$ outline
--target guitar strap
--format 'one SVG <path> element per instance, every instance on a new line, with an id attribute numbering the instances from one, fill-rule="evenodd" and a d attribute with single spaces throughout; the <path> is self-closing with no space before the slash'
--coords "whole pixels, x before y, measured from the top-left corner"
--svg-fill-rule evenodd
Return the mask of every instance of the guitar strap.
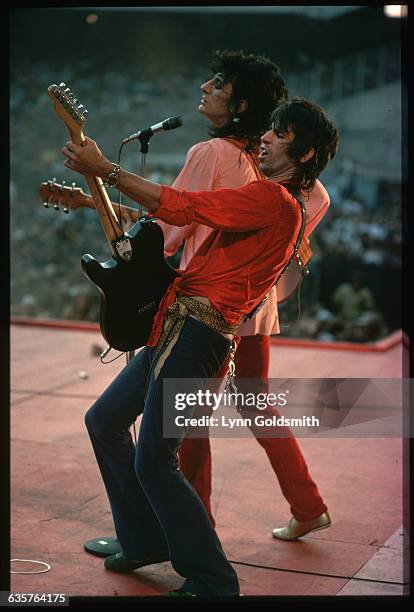
<path id="1" fill-rule="evenodd" d="M 306 211 L 304 203 L 299 191 L 289 184 L 284 184 L 284 186 L 287 190 L 299 203 L 301 210 L 301 228 L 292 253 L 287 263 L 282 270 L 273 286 L 275 286 L 289 266 L 294 256 L 297 256 L 300 246 L 302 242 L 306 223 Z M 244 321 L 251 319 L 262 307 L 268 299 L 268 294 L 252 311 L 245 316 Z M 300 266 L 302 265 L 301 260 L 297 259 Z M 302 279 L 303 277 L 303 268 L 302 270 Z"/>

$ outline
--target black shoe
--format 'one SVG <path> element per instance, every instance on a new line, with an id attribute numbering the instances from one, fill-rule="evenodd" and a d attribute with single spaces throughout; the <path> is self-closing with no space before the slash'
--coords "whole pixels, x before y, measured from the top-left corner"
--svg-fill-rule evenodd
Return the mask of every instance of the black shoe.
<path id="1" fill-rule="evenodd" d="M 198 597 L 198 595 L 194 593 L 187 591 L 183 588 L 182 587 L 168 592 L 163 595 L 168 596 L 175 596 L 194 597 Z M 245 595 L 241 594 L 225 596 L 231 598 L 237 598 Z"/>
<path id="2" fill-rule="evenodd" d="M 103 537 L 90 540 L 84 543 L 84 550 L 89 553 L 101 557 L 107 557 L 122 552 L 122 549 L 118 539 L 115 537 Z"/>
<path id="3" fill-rule="evenodd" d="M 155 557 L 139 560 L 132 560 L 126 559 L 123 553 L 120 552 L 116 554 L 109 556 L 105 559 L 104 564 L 105 568 L 111 571 L 121 573 L 126 573 L 145 566 L 158 563 L 170 560 L 165 556 L 153 556 Z"/>
<path id="4" fill-rule="evenodd" d="M 197 595 L 182 588 L 177 588 L 179 589 L 172 590 L 165 594 L 167 596 L 176 596 L 193 597 L 197 597 Z"/>

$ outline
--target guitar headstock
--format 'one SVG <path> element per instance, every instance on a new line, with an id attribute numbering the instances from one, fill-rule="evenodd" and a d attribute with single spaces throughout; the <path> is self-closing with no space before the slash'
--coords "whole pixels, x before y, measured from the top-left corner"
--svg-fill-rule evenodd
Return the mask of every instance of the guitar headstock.
<path id="1" fill-rule="evenodd" d="M 72 183 L 69 187 L 63 179 L 61 184 L 57 183 L 55 178 L 41 183 L 38 190 L 40 196 L 41 196 L 44 207 L 49 208 L 52 204 L 54 209 L 58 211 L 62 206 L 64 213 L 69 213 L 70 209 L 75 209 L 83 207 L 91 207 L 89 200 L 90 200 L 80 187 L 76 187 L 76 183 Z"/>
<path id="2" fill-rule="evenodd" d="M 54 103 L 56 112 L 66 125 L 69 131 L 72 141 L 76 144 L 80 144 L 84 141 L 83 128 L 86 122 L 86 115 L 88 111 L 84 108 L 83 104 L 79 104 L 71 90 L 63 82 L 59 85 L 53 84 L 48 87 L 48 94 L 52 99 Z"/>

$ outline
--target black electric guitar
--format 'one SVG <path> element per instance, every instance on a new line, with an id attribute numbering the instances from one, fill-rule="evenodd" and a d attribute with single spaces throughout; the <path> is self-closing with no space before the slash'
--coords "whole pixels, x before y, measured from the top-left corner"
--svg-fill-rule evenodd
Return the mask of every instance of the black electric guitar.
<path id="1" fill-rule="evenodd" d="M 120 226 L 112 204 L 100 178 L 95 176 L 85 176 L 92 195 L 91 201 L 98 214 L 113 256 L 107 261 L 100 264 L 91 254 L 85 254 L 81 259 L 82 270 L 92 283 L 96 285 L 100 292 L 100 326 L 102 335 L 112 348 L 123 351 L 132 351 L 144 345 L 149 337 L 154 316 L 169 284 L 177 275 L 176 271 L 167 264 L 164 258 L 164 240 L 162 230 L 153 219 L 146 216 L 139 217 L 137 222 L 125 233 Z M 62 82 L 59 86 L 54 84 L 49 86 L 48 93 L 54 103 L 56 112 L 66 125 L 73 143 L 80 145 L 85 141 L 83 130 L 86 120 L 83 105 L 79 105 L 73 94 Z"/>

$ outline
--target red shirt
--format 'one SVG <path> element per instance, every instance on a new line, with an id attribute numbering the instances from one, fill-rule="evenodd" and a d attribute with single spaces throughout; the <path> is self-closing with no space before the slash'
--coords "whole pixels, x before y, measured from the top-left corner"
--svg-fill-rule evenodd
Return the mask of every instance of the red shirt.
<path id="1" fill-rule="evenodd" d="M 173 281 L 160 304 L 147 345 L 154 346 L 158 343 L 168 307 L 175 299 L 177 293 L 189 296 L 205 296 L 229 324 L 238 324 L 267 294 L 290 257 L 301 227 L 301 211 L 298 202 L 282 185 L 269 180 L 259 180 L 237 189 L 219 189 L 212 191 L 189 192 L 162 186 L 160 205 L 154 216 L 170 224 L 181 226 L 196 222 L 215 229 L 201 245 L 182 274 Z"/>

